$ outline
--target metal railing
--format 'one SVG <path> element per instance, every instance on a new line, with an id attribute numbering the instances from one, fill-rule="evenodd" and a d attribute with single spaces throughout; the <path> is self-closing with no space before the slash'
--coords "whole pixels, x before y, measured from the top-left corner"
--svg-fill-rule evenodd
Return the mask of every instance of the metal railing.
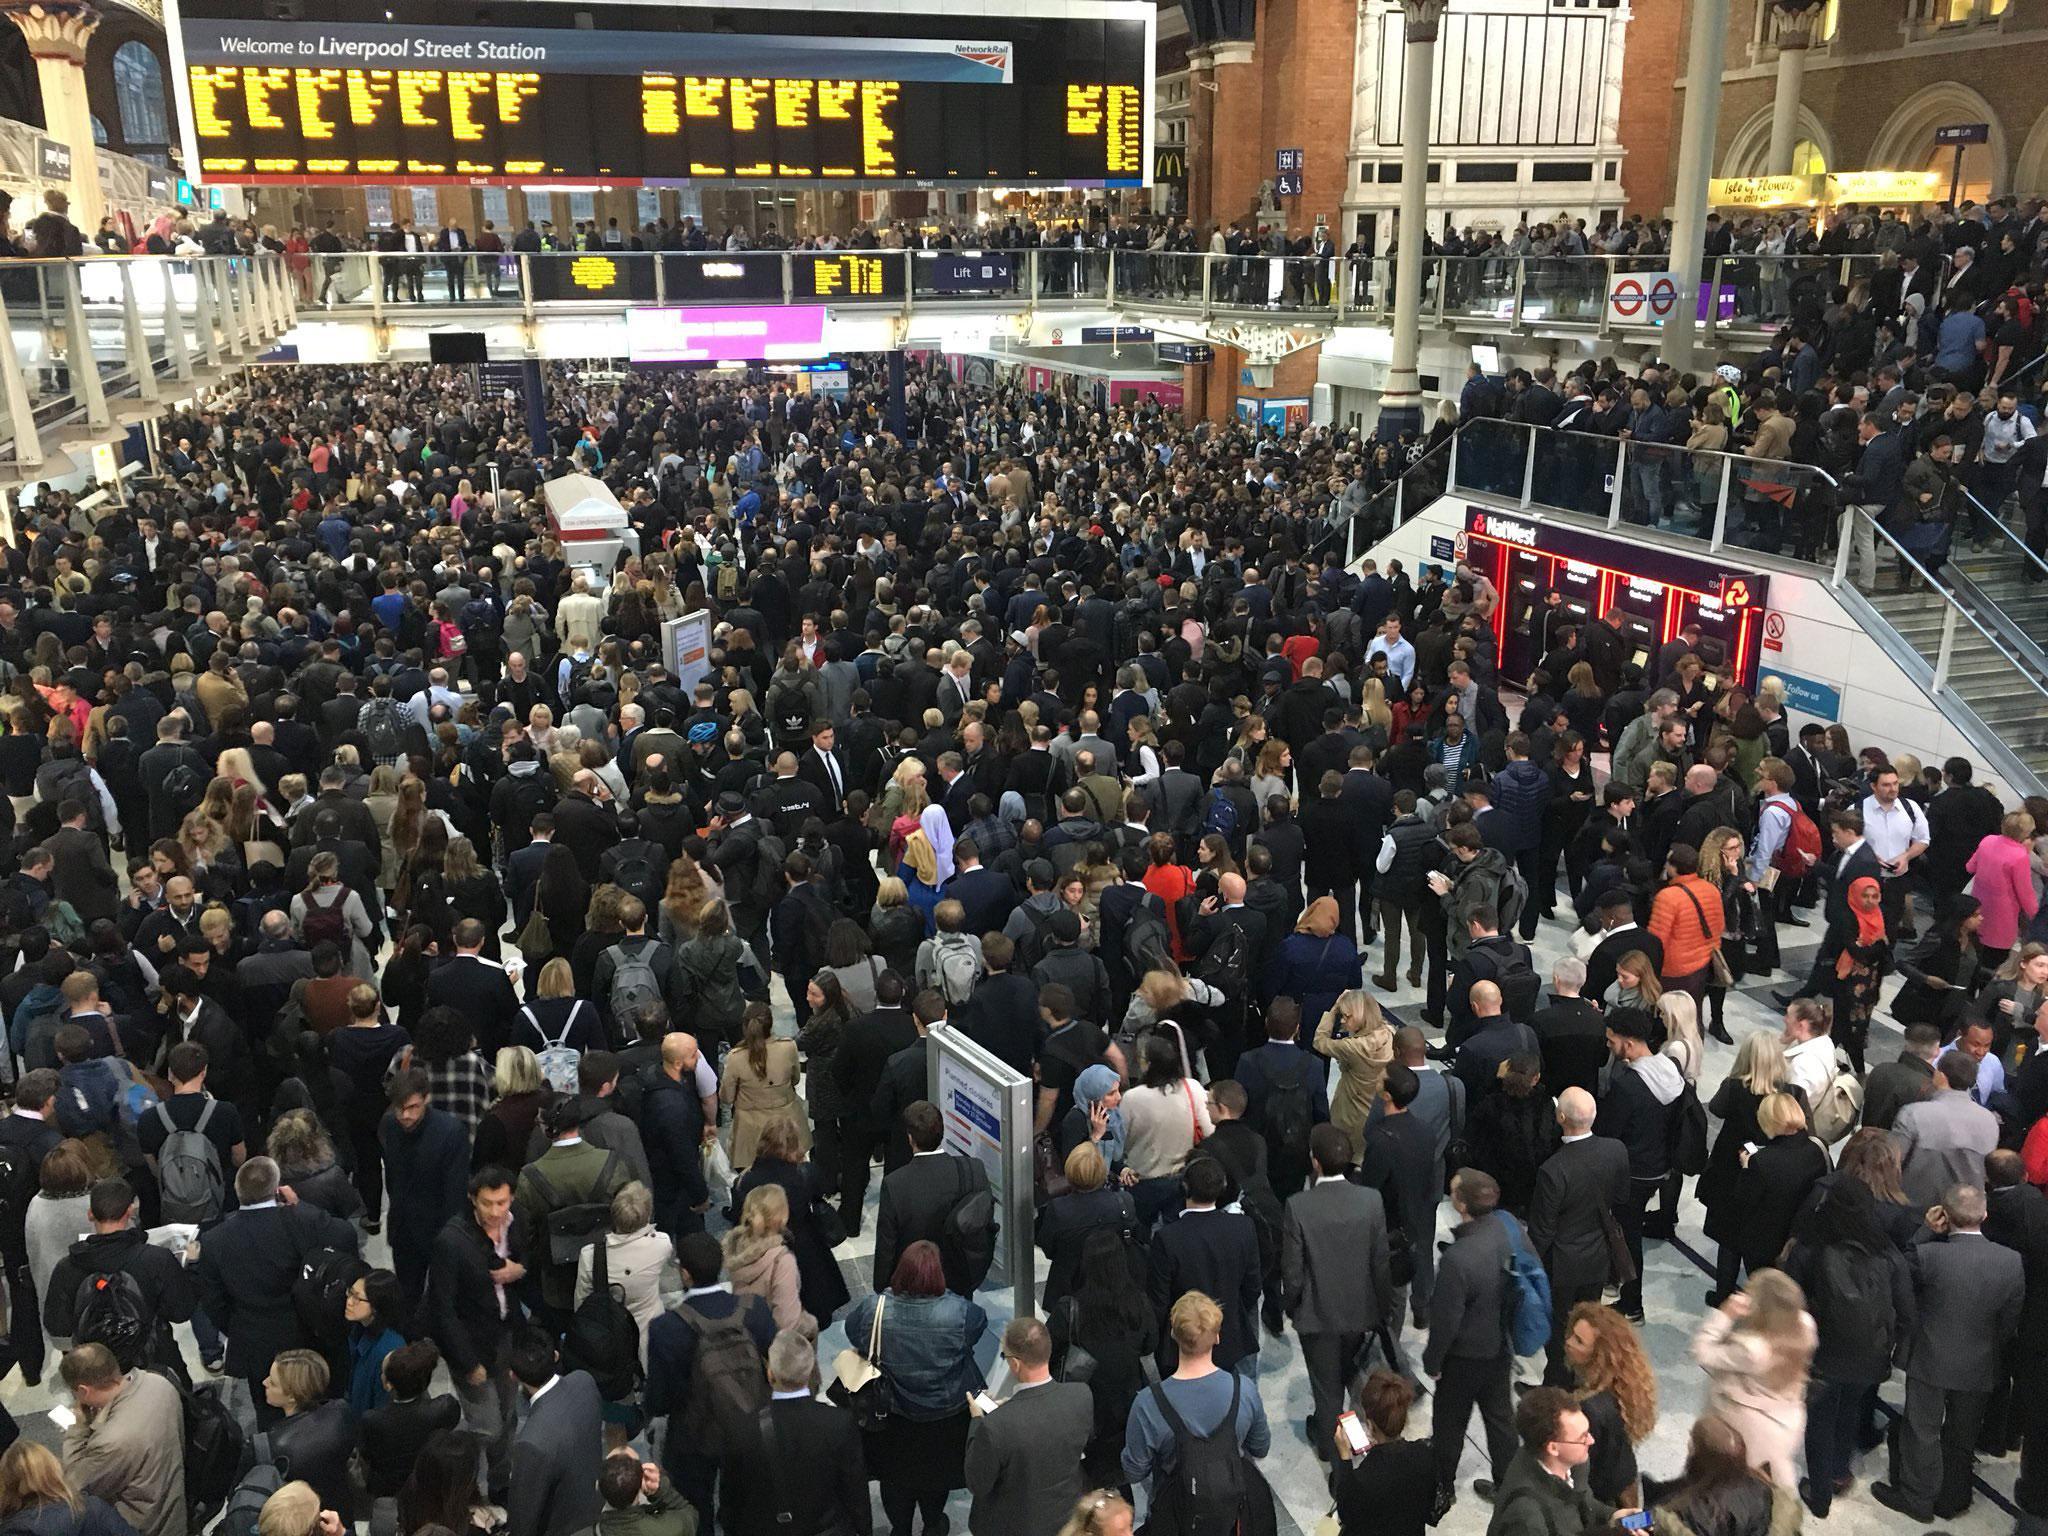
<path id="1" fill-rule="evenodd" d="M 1694 450 L 1481 418 L 1463 424 L 1436 452 L 1446 457 L 1443 491 L 1491 496 L 1537 515 L 1596 526 L 1629 537 L 1653 531 L 1675 547 L 1697 545 L 1710 554 L 1730 549 L 1753 551 L 1818 578 L 1951 717 L 2009 784 L 2028 793 L 2048 789 L 2048 676 L 2038 648 L 1996 611 L 1972 611 L 1975 594 L 1907 550 L 1876 518 L 1845 501 L 1834 478 L 1818 468 L 1707 450 Z M 1348 565 L 1435 498 L 1405 474 L 1325 538 L 1344 537 Z M 1940 614 L 1887 612 L 1886 593 L 1861 590 L 1851 579 L 1852 556 L 1867 538 L 1880 561 L 1893 557 L 1898 573 L 1916 578 Z M 2025 548 L 2000 519 L 1985 513 L 1992 525 Z M 2026 548 L 2024 558 L 2048 575 L 2048 564 Z M 1392 495 L 1392 522 L 1380 500 Z"/>
<path id="2" fill-rule="evenodd" d="M 146 404 L 177 398 L 216 378 L 223 368 L 251 361 L 295 323 L 298 309 L 283 256 L 264 253 L 253 256 L 169 257 L 98 256 L 74 260 L 12 260 L 0 263 L 0 324 L 10 343 L 0 361 L 0 456 L 19 472 L 38 468 L 67 435 L 104 440 L 116 427 L 113 401 L 125 396 Z"/>
<path id="3" fill-rule="evenodd" d="M 1832 476 L 1815 467 L 1722 452 L 1547 428 L 1486 417 L 1460 426 L 1451 488 L 1513 500 L 1522 508 L 1563 514 L 1624 532 L 1654 528 L 1683 544 L 1701 544 L 1710 554 L 1734 547 L 1765 554 L 1826 573 L 1840 537 L 1838 488 Z"/>
<path id="4" fill-rule="evenodd" d="M 1449 485 L 1455 436 L 1436 445 L 1375 491 L 1352 513 L 1341 515 L 1341 503 L 1332 504 L 1336 514 L 1327 520 L 1325 531 L 1312 542 L 1307 553 L 1312 560 L 1341 549 L 1343 566 L 1354 564 L 1374 544 L 1443 495 Z"/>

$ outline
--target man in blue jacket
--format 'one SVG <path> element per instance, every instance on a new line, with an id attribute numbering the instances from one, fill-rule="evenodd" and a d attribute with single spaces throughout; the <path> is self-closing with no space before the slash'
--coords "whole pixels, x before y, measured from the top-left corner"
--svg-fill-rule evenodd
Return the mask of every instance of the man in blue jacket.
<path id="1" fill-rule="evenodd" d="M 1506 738 L 1507 765 L 1493 779 L 1491 794 L 1496 839 L 1521 873 L 1530 893 L 1518 920 L 1522 940 L 1532 940 L 1545 903 L 1540 894 L 1554 886 L 1555 870 L 1542 869 L 1545 824 L 1552 796 L 1548 772 L 1529 760 L 1530 742 L 1527 735 L 1517 730 Z"/>

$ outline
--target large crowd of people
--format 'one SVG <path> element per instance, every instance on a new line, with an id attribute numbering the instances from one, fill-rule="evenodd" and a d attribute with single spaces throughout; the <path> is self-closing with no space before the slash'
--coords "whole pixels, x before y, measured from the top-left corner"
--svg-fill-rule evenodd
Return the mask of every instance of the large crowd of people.
<path id="1" fill-rule="evenodd" d="M 1963 757 L 1928 765 L 1708 673 L 1684 631 L 1639 667 L 1613 614 L 1550 624 L 1534 676 L 1497 675 L 1501 594 L 1466 566 L 1343 565 L 1346 526 L 1411 455 L 1328 428 L 1261 433 L 913 369 L 897 424 L 882 371 L 857 358 L 843 397 L 756 373 L 550 374 L 541 443 L 517 406 L 443 367 L 259 370 L 161 423 L 162 473 L 88 513 L 46 490 L 0 553 L 1 772 L 15 872 L 0 888 L 0 973 L 12 1110 L 0 1119 L 0 1230 L 12 1365 L 72 1400 L 59 1454 L 22 1435 L 0 1455 L 0 1513 L 47 1536 L 243 1532 L 769 1533 L 944 1532 L 960 1489 L 976 1536 L 1270 1529 L 1267 1455 L 1323 1460 L 1340 1529 L 1414 1536 L 1472 1492 L 1508 1536 L 1581 1536 L 1624 1516 L 1673 1536 L 1765 1536 L 1827 1514 L 1878 1442 L 1877 1393 L 1903 1369 L 1904 1408 L 1868 1495 L 1921 1522 L 1968 1506 L 1974 1456 L 2020 1451 L 2019 1507 L 2048 1515 L 2048 1334 L 2048 800 L 2002 800 Z M 1035 1231 L 1004 1236 L 1045 1260 L 1038 1312 L 994 1324 L 981 1300 L 1001 1217 L 928 1093 L 932 1029 L 956 1030 L 1034 1082 Z M 1700 392 L 1768 421 L 1777 391 L 1855 393 L 1873 365 L 1828 328 L 1707 382 L 1595 365 L 1557 389 L 1545 370 L 1465 412 Z M 1692 1197 L 1716 1251 L 1705 1312 L 1679 1307 L 1707 1385 L 1682 1467 L 1638 1467 L 1659 1403 L 1643 1340 L 1646 1267 Z M 617 491 L 639 552 L 593 570 L 540 514 L 540 485 L 574 467 Z M 1260 1398 L 1260 1358 L 1291 1334 L 1313 1394 L 1305 1427 Z M 664 625 L 701 609 L 711 624 L 700 676 L 665 646 Z M 1756 991 L 1777 978 L 1781 1020 L 1756 1028 Z M 1460 1480 L 1475 1409 L 1487 1475 Z M 872 1221 L 872 1260 L 838 1257 Z M 1012 1390 L 987 1395 L 992 1342 Z"/>

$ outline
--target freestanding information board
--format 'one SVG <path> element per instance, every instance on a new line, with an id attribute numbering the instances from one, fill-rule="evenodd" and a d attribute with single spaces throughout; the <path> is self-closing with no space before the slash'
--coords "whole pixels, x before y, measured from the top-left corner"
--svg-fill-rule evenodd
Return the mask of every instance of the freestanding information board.
<path id="1" fill-rule="evenodd" d="M 1032 1081 L 949 1026 L 937 1025 L 929 1032 L 928 1089 L 931 1102 L 941 1111 L 944 1130 L 943 1147 L 980 1162 L 988 1176 L 1000 1224 L 989 1284 L 1006 1278 L 1013 1291 L 1015 1317 L 1028 1317 L 1034 1314 L 1033 1178 L 1032 1165 Z"/>

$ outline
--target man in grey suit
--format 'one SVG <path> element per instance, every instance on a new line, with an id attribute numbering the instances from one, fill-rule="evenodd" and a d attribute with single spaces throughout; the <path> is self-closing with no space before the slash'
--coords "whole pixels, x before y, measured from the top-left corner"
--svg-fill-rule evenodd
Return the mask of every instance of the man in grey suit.
<path id="1" fill-rule="evenodd" d="M 1875 1483 L 1871 1491 L 1877 1502 L 1922 1524 L 1959 1516 L 1971 1502 L 1974 1452 L 1990 1394 L 1997 1381 L 2002 1353 L 2017 1332 L 2026 1290 L 2022 1256 L 1987 1239 L 1981 1230 L 1987 1215 L 1987 1198 L 1981 1185 L 1954 1186 L 1928 1215 L 1930 1229 L 1908 1249 L 1919 1319 L 1907 1347 L 1905 1403 L 1892 1462 L 1892 1481 Z"/>
<path id="2" fill-rule="evenodd" d="M 1055 1536 L 1083 1493 L 1082 1462 L 1093 1427 L 1093 1399 L 1089 1386 L 1051 1380 L 1051 1341 L 1044 1323 L 1034 1317 L 1013 1319 L 1002 1332 L 1001 1350 L 1017 1383 L 1015 1392 L 994 1409 L 970 1418 L 966 1445 L 965 1479 L 972 1498 L 969 1527 L 978 1536 Z"/>
<path id="3" fill-rule="evenodd" d="M 1544 1376 L 1545 1385 L 1570 1386 L 1573 1374 L 1562 1345 L 1572 1307 L 1582 1301 L 1598 1301 L 1613 1275 L 1609 1232 L 1629 1194 L 1630 1169 L 1627 1149 L 1618 1141 L 1592 1134 L 1598 1104 L 1584 1088 L 1569 1087 L 1558 1097 L 1556 1113 L 1563 1143 L 1539 1168 L 1529 1219 L 1529 1239 L 1549 1275 L 1554 1313 Z"/>
<path id="4" fill-rule="evenodd" d="M 1314 1127 L 1309 1138 L 1311 1184 L 1287 1200 L 1281 1261 L 1286 1310 L 1301 1338 L 1303 1358 L 1309 1376 L 1313 1407 L 1308 1428 L 1310 1446 L 1321 1460 L 1331 1455 L 1337 1415 L 1343 1411 L 1348 1380 L 1365 1341 L 1392 1315 L 1394 1297 L 1385 1206 L 1379 1191 L 1351 1182 L 1347 1176 L 1353 1160 L 1348 1133 L 1328 1122 Z"/>
<path id="5" fill-rule="evenodd" d="M 507 1505 L 510 1536 L 574 1536 L 595 1524 L 602 1509 L 597 1482 L 604 1462 L 602 1400 L 594 1379 L 586 1372 L 559 1373 L 555 1342 L 546 1332 L 530 1326 L 519 1329 L 511 1340 L 510 1364 L 527 1403 L 512 1457 Z"/>
<path id="6" fill-rule="evenodd" d="M 1937 1062 L 1932 1095 L 1900 1109 L 1889 1133 L 1900 1158 L 1904 1191 L 1915 1208 L 1933 1207 L 1957 1184 L 1984 1187 L 1984 1158 L 1999 1147 L 1999 1124 L 1995 1114 L 1972 1099 L 1977 1077 L 1977 1061 L 1960 1050 L 1950 1050 Z"/>

